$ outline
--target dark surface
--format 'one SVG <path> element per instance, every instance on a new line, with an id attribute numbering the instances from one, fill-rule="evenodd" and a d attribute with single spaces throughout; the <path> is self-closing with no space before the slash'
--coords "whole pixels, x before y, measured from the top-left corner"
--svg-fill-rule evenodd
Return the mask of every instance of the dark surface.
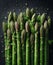
<path id="1" fill-rule="evenodd" d="M 15 11 L 17 14 L 21 11 L 25 11 L 26 7 L 32 8 L 36 8 L 38 11 L 35 12 L 40 13 L 41 11 L 41 13 L 45 12 L 49 15 L 51 16 L 52 20 L 51 31 L 50 29 L 49 39 L 51 39 L 52 41 L 53 37 L 53 0 L 0 0 L 0 65 L 5 65 L 4 58 L 4 48 L 3 37 L 2 24 L 3 20 L 6 19 L 7 19 L 8 12 L 11 11 Z M 53 44 L 49 46 L 49 50 L 50 48 L 49 53 L 49 65 L 53 65 Z"/>

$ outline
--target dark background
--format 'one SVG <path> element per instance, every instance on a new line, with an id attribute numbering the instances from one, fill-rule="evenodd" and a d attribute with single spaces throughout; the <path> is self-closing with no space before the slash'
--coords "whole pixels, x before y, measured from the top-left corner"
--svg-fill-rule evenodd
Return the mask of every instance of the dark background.
<path id="1" fill-rule="evenodd" d="M 0 65 L 5 65 L 4 58 L 4 49 L 3 36 L 2 26 L 2 22 L 6 19 L 7 19 L 8 12 L 11 11 L 15 11 L 17 14 L 21 11 L 25 11 L 26 7 L 33 8 L 37 9 L 37 11 L 35 12 L 40 13 L 46 12 L 49 16 L 50 14 L 52 21 L 51 28 L 49 34 L 50 32 L 49 37 L 50 38 L 48 39 L 53 40 L 53 0 L 0 0 Z M 53 43 L 49 45 L 49 65 L 53 65 Z"/>

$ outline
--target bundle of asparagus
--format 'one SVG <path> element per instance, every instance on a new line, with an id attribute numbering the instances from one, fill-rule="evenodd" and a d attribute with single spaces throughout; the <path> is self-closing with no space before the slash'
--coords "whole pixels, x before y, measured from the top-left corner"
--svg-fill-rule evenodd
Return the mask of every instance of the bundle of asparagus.
<path id="1" fill-rule="evenodd" d="M 48 39 L 49 34 L 48 36 L 49 32 L 47 31 L 49 31 L 51 24 L 51 20 L 50 16 L 46 17 L 48 16 L 44 13 L 42 14 L 36 14 L 35 10 L 32 8 L 31 11 L 28 7 L 26 10 L 26 12 L 22 13 L 22 12 L 17 16 L 15 12 L 10 12 L 8 16 L 8 23 L 4 22 L 3 23 L 4 38 L 5 46 L 5 65 L 48 65 L 48 58 L 49 60 L 48 56 L 49 52 L 48 54 L 49 50 L 49 47 L 48 49 L 49 43 L 48 44 L 49 37 Z"/>

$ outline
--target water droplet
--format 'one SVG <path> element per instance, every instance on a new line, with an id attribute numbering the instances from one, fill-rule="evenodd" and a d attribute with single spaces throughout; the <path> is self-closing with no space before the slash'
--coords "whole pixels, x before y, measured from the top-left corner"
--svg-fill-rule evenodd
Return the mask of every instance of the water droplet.
<path id="1" fill-rule="evenodd" d="M 13 13 L 15 10 L 16 9 L 13 9 Z"/>
<path id="2" fill-rule="evenodd" d="M 4 45 L 1 46 L 4 47 Z"/>
<path id="3" fill-rule="evenodd" d="M 29 3 L 25 3 L 26 7 L 28 4 Z"/>
<path id="4" fill-rule="evenodd" d="M 1 42 L 2 43 L 3 43 L 2 39 Z"/>
<path id="5" fill-rule="evenodd" d="M 3 51 L 0 52 L 3 53 Z"/>
<path id="6" fill-rule="evenodd" d="M 0 35 L 1 39 L 2 37 L 2 35 Z"/>
<path id="7" fill-rule="evenodd" d="M 18 10 L 21 11 L 21 9 Z"/>
<path id="8" fill-rule="evenodd" d="M 6 15 L 4 18 L 7 19 Z"/>

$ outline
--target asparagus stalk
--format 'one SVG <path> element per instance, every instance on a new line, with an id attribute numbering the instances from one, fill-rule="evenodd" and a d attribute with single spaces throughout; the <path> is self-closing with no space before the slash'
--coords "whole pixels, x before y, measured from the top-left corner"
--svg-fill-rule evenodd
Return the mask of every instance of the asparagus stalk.
<path id="1" fill-rule="evenodd" d="M 38 22 L 36 22 L 35 27 L 35 32 L 36 30 L 35 36 L 35 40 L 34 51 L 34 65 L 39 65 L 39 44 L 40 46 L 39 42 L 40 44 L 39 37 L 39 26 Z"/>
<path id="2" fill-rule="evenodd" d="M 31 65 L 34 65 L 34 34 L 31 33 L 30 37 L 31 49 Z"/>
<path id="3" fill-rule="evenodd" d="M 21 41 L 20 32 L 20 28 L 18 22 L 15 22 L 15 26 L 16 32 L 16 37 L 17 41 L 16 39 L 17 45 L 17 65 L 22 65 L 22 54 L 21 45 Z"/>
<path id="4" fill-rule="evenodd" d="M 27 21 L 25 25 L 26 35 L 26 65 L 30 65 L 30 38 L 29 35 L 30 37 L 29 32 L 29 23 Z"/>
<path id="5" fill-rule="evenodd" d="M 15 36 L 15 32 L 13 32 L 12 37 L 12 65 L 16 65 L 17 64 L 16 59 L 17 59 L 16 56 L 16 45 Z"/>
<path id="6" fill-rule="evenodd" d="M 48 38 L 48 29 L 49 31 L 48 26 L 48 21 L 45 21 L 44 23 L 45 35 L 45 39 L 44 50 L 44 65 L 48 65 L 49 63 L 48 64 L 49 56 L 49 49 Z"/>
<path id="7" fill-rule="evenodd" d="M 40 30 L 40 65 L 44 65 L 44 45 L 45 41 L 44 34 L 44 29 L 43 25 L 41 25 Z"/>
<path id="8" fill-rule="evenodd" d="M 21 33 L 21 37 L 22 49 L 22 57 L 23 65 L 26 65 L 26 59 L 25 61 L 26 57 L 26 31 L 23 29 Z"/>
<path id="9" fill-rule="evenodd" d="M 7 57 L 6 63 L 8 64 L 6 65 L 11 65 L 11 32 L 9 28 L 7 31 L 7 45 L 6 43 L 7 48 L 6 46 L 7 50 L 6 49 L 7 53 L 5 54 L 7 54 L 6 58 Z"/>

